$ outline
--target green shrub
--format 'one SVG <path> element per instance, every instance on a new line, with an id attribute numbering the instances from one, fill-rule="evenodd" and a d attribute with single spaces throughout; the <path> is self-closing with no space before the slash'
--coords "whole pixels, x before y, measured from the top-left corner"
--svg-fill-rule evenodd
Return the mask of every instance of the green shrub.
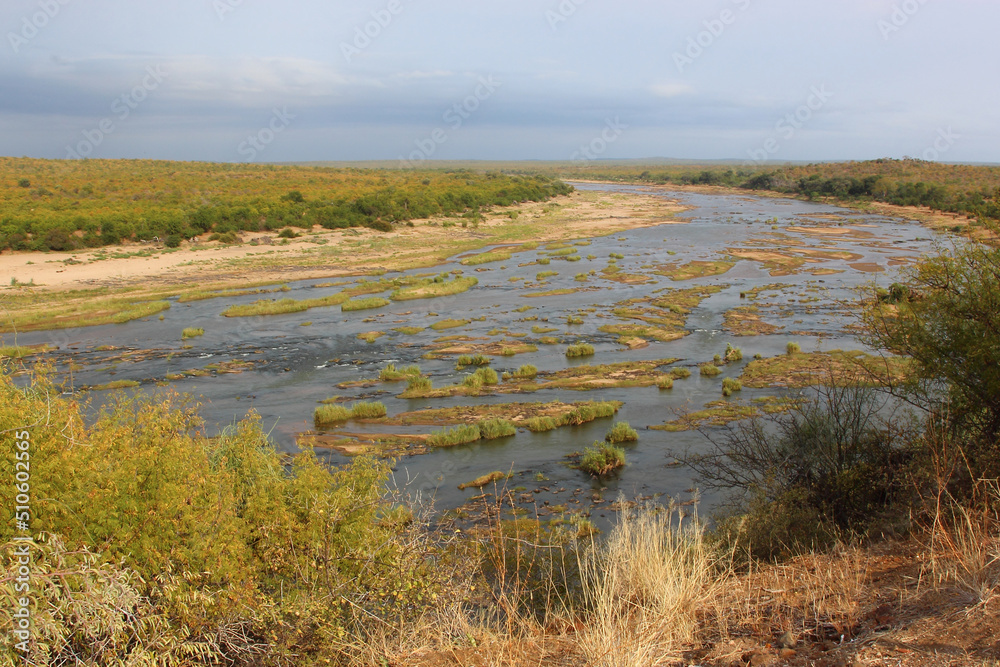
<path id="1" fill-rule="evenodd" d="M 583 318 L 576 316 L 567 316 L 567 325 L 580 325 L 584 323 Z"/>
<path id="2" fill-rule="evenodd" d="M 509 421 L 502 419 L 487 419 L 479 422 L 479 426 L 481 437 L 486 440 L 491 440 L 516 435 L 516 427 Z"/>
<path id="3" fill-rule="evenodd" d="M 624 449 L 604 442 L 595 442 L 593 446 L 585 451 L 580 461 L 579 468 L 596 478 L 605 477 L 626 465 L 626 459 Z"/>
<path id="4" fill-rule="evenodd" d="M 477 388 L 484 386 L 492 386 L 499 383 L 499 377 L 495 370 L 491 368 L 479 368 L 476 372 L 468 376 L 463 380 L 463 384 L 468 387 Z"/>
<path id="5" fill-rule="evenodd" d="M 678 367 L 671 370 L 671 374 L 673 375 L 674 379 L 686 379 L 691 377 L 692 373 L 690 369 Z"/>
<path id="6" fill-rule="evenodd" d="M 595 350 L 593 346 L 589 344 L 577 344 L 569 346 L 566 352 L 566 356 L 569 358 L 574 358 L 587 356 L 591 356 L 595 354 Z"/>
<path id="7" fill-rule="evenodd" d="M 360 402 L 355 404 L 351 409 L 351 417 L 354 419 L 377 419 L 387 416 L 387 408 L 382 402 Z"/>
<path id="8" fill-rule="evenodd" d="M 723 396 L 728 397 L 732 395 L 732 393 L 738 392 L 742 390 L 742 384 L 740 380 L 729 378 L 724 378 L 722 384 L 722 392 Z"/>
<path id="9" fill-rule="evenodd" d="M 185 328 L 182 332 L 182 339 L 188 339 L 196 337 L 203 336 L 205 332 L 203 328 Z"/>
<path id="10" fill-rule="evenodd" d="M 169 248 L 176 248 L 180 246 L 182 239 L 179 235 L 173 234 L 167 236 L 164 242 L 164 245 Z"/>
<path id="11" fill-rule="evenodd" d="M 801 348 L 798 344 L 793 342 L 789 342 L 786 346 L 786 351 L 787 355 L 791 356 L 796 354 L 801 353 Z"/>
<path id="12" fill-rule="evenodd" d="M 457 426 L 450 429 L 444 429 L 436 431 L 429 436 L 428 440 L 428 444 L 434 447 L 448 447 L 471 443 L 481 439 L 481 435 L 480 428 L 476 425 L 470 425 L 466 424 Z"/>
<path id="13" fill-rule="evenodd" d="M 431 390 L 433 386 L 432 380 L 430 378 L 423 376 L 411 376 L 407 378 L 407 392 L 415 392 L 413 393 L 425 392 Z"/>
<path id="14" fill-rule="evenodd" d="M 604 440 L 612 444 L 617 444 L 625 442 L 634 442 L 638 440 L 638 432 L 626 422 L 616 422 L 608 432 Z"/>
<path id="15" fill-rule="evenodd" d="M 663 377 L 662 377 L 657 381 L 657 385 L 659 389 L 664 390 L 668 390 L 673 388 L 674 384 L 674 380 L 673 376 L 668 375 Z"/>
<path id="16" fill-rule="evenodd" d="M 743 354 L 740 348 L 734 348 L 731 344 L 727 344 L 726 352 L 723 358 L 725 363 L 737 362 L 743 360 Z"/>
<path id="17" fill-rule="evenodd" d="M 536 274 L 536 281 L 542 281 L 550 277 L 557 276 L 559 275 L 557 271 L 543 271 Z"/>
<path id="18" fill-rule="evenodd" d="M 323 405 L 315 409 L 314 416 L 314 423 L 317 428 L 328 426 L 344 422 L 351 418 L 351 411 L 341 405 Z"/>
<path id="19" fill-rule="evenodd" d="M 533 432 L 542 432 L 554 430 L 559 426 L 552 417 L 544 416 L 539 417 L 537 416 L 528 419 L 524 423 L 525 428 Z"/>

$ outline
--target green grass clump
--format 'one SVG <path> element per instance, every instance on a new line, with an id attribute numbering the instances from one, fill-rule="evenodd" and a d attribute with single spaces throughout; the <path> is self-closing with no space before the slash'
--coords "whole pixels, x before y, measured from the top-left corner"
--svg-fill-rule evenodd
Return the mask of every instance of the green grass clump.
<path id="1" fill-rule="evenodd" d="M 399 327 L 392 330 L 404 335 L 415 335 L 420 333 L 425 330 L 421 327 Z"/>
<path id="2" fill-rule="evenodd" d="M 674 379 L 686 379 L 691 377 L 692 373 L 689 369 L 685 368 L 678 367 L 671 370 L 671 374 L 673 375 Z"/>
<path id="3" fill-rule="evenodd" d="M 131 307 L 117 313 L 112 316 L 112 322 L 116 324 L 122 324 L 133 320 L 138 319 L 159 313 L 170 308 L 170 303 L 167 301 L 156 301 L 136 304 Z"/>
<path id="4" fill-rule="evenodd" d="M 796 354 L 801 353 L 801 348 L 799 344 L 793 342 L 789 342 L 786 346 L 786 353 L 790 356 Z"/>
<path id="5" fill-rule="evenodd" d="M 548 257 L 538 258 L 537 263 L 541 265 L 548 265 L 552 262 L 551 261 Z"/>
<path id="6" fill-rule="evenodd" d="M 183 329 L 182 334 L 182 339 L 186 340 L 187 339 L 203 336 L 205 332 L 203 328 L 198 328 L 191 327 Z"/>
<path id="7" fill-rule="evenodd" d="M 492 386 L 499 383 L 499 377 L 495 370 L 491 368 L 479 368 L 476 372 L 468 376 L 463 380 L 463 384 L 468 387 L 477 388 L 485 386 Z"/>
<path id="8" fill-rule="evenodd" d="M 504 251 L 494 251 L 480 254 L 461 260 L 460 264 L 467 266 L 473 266 L 492 262 L 509 260 L 511 257 L 511 253 Z"/>
<path id="9" fill-rule="evenodd" d="M 622 404 L 612 401 L 607 401 L 603 402 L 591 402 L 579 406 L 562 418 L 561 425 L 581 425 L 602 418 L 606 418 L 613 417 L 617 412 Z"/>
<path id="10" fill-rule="evenodd" d="M 433 384 L 430 378 L 422 376 L 415 376 L 407 378 L 407 388 L 406 393 L 417 393 L 429 391 L 433 388 Z"/>
<path id="11" fill-rule="evenodd" d="M 722 370 L 713 364 L 711 363 L 707 363 L 700 366 L 700 375 L 707 377 L 715 377 L 721 374 Z"/>
<path id="12" fill-rule="evenodd" d="M 520 366 L 514 374 L 514 378 L 525 379 L 532 379 L 537 377 L 538 369 L 534 365 L 527 364 Z"/>
<path id="13" fill-rule="evenodd" d="M 458 425 L 450 429 L 442 429 L 431 434 L 427 442 L 434 447 L 448 447 L 471 443 L 481 439 L 481 433 L 478 425 Z"/>
<path id="14" fill-rule="evenodd" d="M 557 276 L 559 271 L 543 271 L 536 274 L 536 281 L 542 281 L 550 277 Z"/>
<path id="15" fill-rule="evenodd" d="M 317 428 L 334 425 L 340 423 L 345 422 L 351 418 L 351 410 L 348 409 L 341 405 L 323 405 L 315 409 L 314 416 L 314 423 Z"/>
<path id="16" fill-rule="evenodd" d="M 390 298 L 394 301 L 401 301 L 450 296 L 467 291 L 478 284 L 478 279 L 474 277 L 458 277 L 450 281 L 444 280 L 440 277 L 427 280 L 416 285 L 399 289 L 390 294 Z"/>
<path id="17" fill-rule="evenodd" d="M 475 488 L 480 489 L 492 483 L 508 477 L 507 473 L 496 471 L 477 478 L 471 482 L 463 483 L 458 485 L 458 490 L 464 490 L 468 488 Z"/>
<path id="18" fill-rule="evenodd" d="M 503 419 L 487 419 L 479 422 L 478 426 L 480 431 L 481 437 L 486 440 L 492 440 L 512 436 L 516 434 L 516 428 L 510 421 Z"/>
<path id="19" fill-rule="evenodd" d="M 624 259 L 624 255 L 617 253 L 613 252 L 608 256 L 612 259 Z"/>
<path id="20" fill-rule="evenodd" d="M 533 334 L 542 335 L 554 332 L 558 330 L 557 328 L 540 326 L 541 325 L 536 325 L 531 328 Z"/>
<path id="21" fill-rule="evenodd" d="M 595 442 L 594 446 L 585 451 L 580 461 L 579 468 L 596 478 L 605 477 L 626 465 L 625 453 L 622 448 L 603 442 Z"/>
<path id="22" fill-rule="evenodd" d="M 387 414 L 386 406 L 380 402 L 358 402 L 351 409 L 351 419 L 375 419 L 385 417 Z"/>
<path id="23" fill-rule="evenodd" d="M 555 420 L 551 417 L 545 416 L 543 417 L 534 417 L 530 418 L 524 422 L 524 427 L 533 432 L 542 432 L 554 430 L 559 426 Z"/>
<path id="24" fill-rule="evenodd" d="M 727 344 L 726 351 L 723 358 L 725 363 L 737 362 L 743 360 L 743 354 L 741 348 L 734 348 L 731 344 Z"/>
<path id="25" fill-rule="evenodd" d="M 634 442 L 638 440 L 638 432 L 626 422 L 616 422 L 608 432 L 605 437 L 605 441 L 613 444 L 617 444 L 625 442 Z"/>
<path id="26" fill-rule="evenodd" d="M 390 304 L 392 302 L 387 299 L 379 297 L 370 297 L 368 298 L 352 300 L 346 302 L 341 305 L 342 312 L 348 312 L 372 309 L 381 308 Z"/>
<path id="27" fill-rule="evenodd" d="M 723 396 L 728 397 L 734 393 L 742 390 L 742 384 L 739 380 L 731 378 L 724 378 L 722 385 L 722 392 Z"/>
<path id="28" fill-rule="evenodd" d="M 411 378 L 422 376 L 422 371 L 418 365 L 412 365 L 397 371 L 395 364 L 390 363 L 380 371 L 379 377 L 380 381 L 389 382 L 408 380 Z"/>
<path id="29" fill-rule="evenodd" d="M 575 277 L 575 281 L 580 282 L 586 282 L 588 279 L 588 275 L 585 273 L 578 273 Z"/>
<path id="30" fill-rule="evenodd" d="M 661 378 L 657 381 L 657 385 L 659 389 L 664 390 L 668 390 L 673 388 L 674 384 L 674 376 L 668 375 Z"/>
<path id="31" fill-rule="evenodd" d="M 471 323 L 471 320 L 445 319 L 431 325 L 431 329 L 438 331 L 465 326 Z"/>
<path id="32" fill-rule="evenodd" d="M 584 323 L 583 318 L 576 316 L 567 316 L 567 325 L 580 325 Z"/>
<path id="33" fill-rule="evenodd" d="M 141 384 L 137 381 L 131 380 L 119 380 L 108 383 L 89 387 L 87 389 L 93 391 L 112 390 L 138 387 Z"/>
<path id="34" fill-rule="evenodd" d="M 551 257 L 565 257 L 576 254 L 578 250 L 574 248 L 564 248 L 549 252 L 546 254 Z"/>
<path id="35" fill-rule="evenodd" d="M 458 369 L 468 366 L 483 366 L 488 365 L 492 362 L 489 358 L 481 354 L 474 355 L 460 355 L 456 365 Z"/>
<path id="36" fill-rule="evenodd" d="M 576 344 L 569 347 L 566 352 L 566 356 L 569 358 L 574 358 L 588 356 L 592 356 L 595 354 L 595 350 L 593 346 L 589 344 Z"/>

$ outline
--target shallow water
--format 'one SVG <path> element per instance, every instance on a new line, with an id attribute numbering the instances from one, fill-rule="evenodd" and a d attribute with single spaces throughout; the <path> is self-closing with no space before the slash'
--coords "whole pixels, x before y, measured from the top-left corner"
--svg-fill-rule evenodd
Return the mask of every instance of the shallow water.
<path id="1" fill-rule="evenodd" d="M 20 335 L 18 344 L 53 343 L 60 348 L 49 355 L 64 372 L 72 360 L 74 386 L 98 385 L 117 380 L 136 380 L 148 391 L 161 391 L 166 376 L 220 362 L 247 361 L 253 365 L 241 373 L 191 377 L 164 383 L 203 402 L 201 413 L 212 431 L 234 422 L 254 408 L 281 451 L 296 451 L 295 435 L 311 430 L 316 403 L 332 396 L 369 397 L 385 403 L 390 415 L 422 408 L 502 402 L 618 400 L 625 404 L 617 417 L 639 430 L 640 441 L 627 447 L 629 465 L 614 479 L 598 482 L 567 466 L 565 456 L 603 439 L 612 419 L 535 435 L 523 429 L 514 437 L 403 458 L 396 465 L 396 483 L 434 498 L 437 509 L 454 509 L 479 490 L 458 491 L 457 485 L 497 469 L 516 474 L 510 486 L 523 486 L 541 507 L 566 504 L 569 510 L 593 511 L 595 520 L 610 513 L 602 502 L 592 505 L 593 492 L 610 501 L 620 492 L 629 497 L 660 495 L 689 500 L 694 487 L 689 470 L 671 466 L 667 451 L 704 448 L 707 439 L 697 431 L 673 433 L 645 429 L 720 398 L 721 377 L 736 377 L 756 352 L 766 356 L 782 354 L 788 341 L 798 342 L 803 350 L 864 349 L 845 328 L 854 321 L 842 302 L 856 299 L 856 289 L 876 279 L 883 286 L 893 281 L 891 264 L 914 260 L 931 250 L 931 232 L 915 223 L 806 202 L 750 196 L 679 193 L 609 185 L 577 184 L 577 188 L 670 197 L 692 208 L 680 217 L 690 221 L 614 234 L 577 247 L 582 261 L 570 262 L 553 257 L 549 265 L 518 266 L 543 257 L 547 247 L 515 253 L 511 260 L 471 268 L 455 262 L 405 275 L 461 270 L 480 279 L 477 288 L 452 297 L 395 303 L 377 310 L 344 313 L 336 306 L 293 314 L 253 318 L 221 318 L 220 313 L 232 304 L 250 303 L 268 295 L 172 304 L 161 322 L 156 316 L 126 324 Z M 544 390 L 532 394 L 409 400 L 396 398 L 404 384 L 380 384 L 369 388 L 337 389 L 337 383 L 375 378 L 386 363 L 419 364 L 438 387 L 458 382 L 474 368 L 456 372 L 454 357 L 438 360 L 421 359 L 434 339 L 455 334 L 499 342 L 504 335 L 489 335 L 494 328 L 527 335 L 520 341 L 538 343 L 532 325 L 555 327 L 559 345 L 540 345 L 537 352 L 493 359 L 492 367 L 500 373 L 530 363 L 547 372 L 581 364 L 674 358 L 696 372 L 667 392 L 653 387 L 589 391 Z M 667 288 L 680 289 L 700 285 L 724 286 L 691 313 L 686 324 L 691 335 L 669 343 L 652 341 L 646 349 L 628 350 L 598 327 L 621 322 L 609 312 L 616 303 Z M 775 278 L 757 261 L 741 260 L 725 275 L 675 282 L 642 266 L 726 259 L 726 248 L 772 249 L 796 245 L 858 254 L 850 260 L 829 259 L 802 267 L 843 271 L 817 277 L 804 272 Z M 764 319 L 785 329 L 772 335 L 738 338 L 722 329 L 726 310 L 754 303 Z M 745 361 L 727 365 L 720 378 L 700 378 L 696 366 L 724 352 L 727 342 L 742 348 Z M 600 277 L 611 253 L 625 255 L 617 263 L 623 272 L 649 275 L 654 281 L 640 285 L 623 284 Z M 343 286 L 314 287 L 328 281 L 312 280 L 288 284 L 291 291 L 270 296 L 306 299 L 337 293 Z M 477 320 L 464 327 L 405 336 L 391 330 L 399 326 L 426 327 L 444 318 Z M 836 227 L 874 233 L 874 237 L 822 236 L 787 230 L 795 225 Z M 566 345 L 580 341 L 595 345 L 596 356 L 572 361 L 565 357 Z M 389 428 L 349 423 L 347 431 L 430 432 L 432 427 Z M 776 283 L 785 289 L 765 292 L 753 303 L 739 297 L 742 291 Z M 526 299 L 525 294 L 565 288 L 584 288 L 570 295 Z M 192 326 L 204 327 L 203 337 L 181 342 L 181 329 Z M 736 398 L 746 401 L 780 391 L 745 389 Z M 369 344 L 355 336 L 373 330 L 389 334 Z M 534 278 L 540 271 L 559 271 L 540 285 Z M 323 451 L 332 464 L 345 462 L 347 457 Z M 566 325 L 568 315 L 583 315 L 584 324 Z M 574 275 L 598 271 L 583 284 Z M 91 392 L 96 405 L 107 392 Z M 706 496 L 702 501 L 710 506 L 718 499 Z M 871 273 L 874 264 L 888 272 Z"/>

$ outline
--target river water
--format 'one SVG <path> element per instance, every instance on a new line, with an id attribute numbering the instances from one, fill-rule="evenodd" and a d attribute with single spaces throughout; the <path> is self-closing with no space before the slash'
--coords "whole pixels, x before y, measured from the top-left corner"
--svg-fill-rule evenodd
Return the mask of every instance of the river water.
<path id="1" fill-rule="evenodd" d="M 434 499 L 436 509 L 454 509 L 479 490 L 458 490 L 457 485 L 494 470 L 514 472 L 511 482 L 546 514 L 554 506 L 592 514 L 597 522 L 611 514 L 606 503 L 617 496 L 691 499 L 695 491 L 690 471 L 673 465 L 667 451 L 705 448 L 707 438 L 699 431 L 667 432 L 646 429 L 720 399 L 720 378 L 737 377 L 756 352 L 766 357 L 784 353 L 788 341 L 798 342 L 803 350 L 862 349 L 849 327 L 855 320 L 842 302 L 857 299 L 857 289 L 874 281 L 888 286 L 897 267 L 932 250 L 932 233 L 918 224 L 809 202 L 752 196 L 704 194 L 596 184 L 575 184 L 581 189 L 650 194 L 677 200 L 691 209 L 678 217 L 688 224 L 668 224 L 589 239 L 590 245 L 575 246 L 582 260 L 573 263 L 552 256 L 550 264 L 522 266 L 547 256 L 547 246 L 515 253 L 511 260 L 470 267 L 454 262 L 406 275 L 461 270 L 480 279 L 477 288 L 452 297 L 393 303 L 378 310 L 342 313 L 339 307 L 317 308 L 303 313 L 253 318 L 226 318 L 219 315 L 229 305 L 255 302 L 261 295 L 173 304 L 163 315 L 123 324 L 20 335 L 19 345 L 53 342 L 61 348 L 49 355 L 63 373 L 72 361 L 74 385 L 98 385 L 117 380 L 138 380 L 141 391 L 160 392 L 164 386 L 195 396 L 211 432 L 257 410 L 280 451 L 296 452 L 296 436 L 312 429 L 312 414 L 319 401 L 335 396 L 383 401 L 391 415 L 423 408 L 501 402 L 616 400 L 625 403 L 617 417 L 639 430 L 639 442 L 628 446 L 628 466 L 613 479 L 597 481 L 568 466 L 565 457 L 604 437 L 612 419 L 537 434 L 521 429 L 515 437 L 405 457 L 396 463 L 396 483 Z M 459 382 L 470 370 L 456 371 L 455 359 L 422 359 L 432 341 L 452 334 L 498 342 L 505 334 L 528 334 L 518 340 L 538 343 L 537 325 L 554 328 L 560 345 L 538 345 L 538 352 L 495 358 L 492 365 L 499 373 L 529 363 L 545 373 L 581 364 L 674 358 L 695 373 L 668 392 L 654 387 L 579 391 L 545 390 L 532 394 L 411 400 L 399 399 L 399 383 L 340 390 L 339 383 L 375 378 L 384 364 L 419 364 L 438 387 Z M 615 303 L 652 296 L 658 289 L 716 285 L 723 289 L 704 300 L 687 318 L 687 337 L 630 351 L 598 327 L 622 322 L 610 313 Z M 726 274 L 678 282 L 651 272 L 656 265 L 726 259 L 731 248 L 772 251 L 777 248 L 852 253 L 845 260 L 819 254 L 793 274 L 776 276 L 758 260 L 742 259 Z M 750 303 L 740 293 L 770 285 L 754 302 L 764 320 L 784 328 L 773 334 L 738 338 L 723 328 L 725 311 Z M 696 366 L 724 352 L 727 342 L 742 348 L 745 361 L 725 366 L 723 376 L 709 379 L 700 377 Z M 331 281 L 310 280 L 287 284 L 291 291 L 274 297 L 304 299 L 336 294 L 343 286 L 315 287 Z M 231 361 L 250 363 L 245 371 L 164 380 L 172 374 Z M 613 252 L 622 272 L 649 276 L 646 284 L 625 284 L 601 277 Z M 425 327 L 444 318 L 475 320 L 465 327 L 407 335 L 392 330 L 401 327 Z M 577 341 L 593 344 L 597 354 L 585 359 L 566 359 L 566 346 Z M 744 401 L 781 392 L 774 389 L 744 389 L 736 398 Z M 524 294 L 581 288 L 581 292 L 529 299 Z M 182 328 L 204 327 L 204 336 L 182 342 Z M 388 333 L 371 344 L 358 339 L 357 334 L 376 330 Z M 402 429 L 349 423 L 350 432 Z M 319 453 L 335 465 L 350 459 L 330 450 Z M 558 271 L 540 285 L 535 276 L 539 271 Z M 574 276 L 593 270 L 598 274 L 578 283 Z M 566 325 L 570 315 L 582 317 L 583 324 Z M 430 432 L 435 427 L 409 427 L 407 432 Z M 107 392 L 90 392 L 96 406 Z M 701 502 L 710 506 L 718 499 L 705 496 Z"/>

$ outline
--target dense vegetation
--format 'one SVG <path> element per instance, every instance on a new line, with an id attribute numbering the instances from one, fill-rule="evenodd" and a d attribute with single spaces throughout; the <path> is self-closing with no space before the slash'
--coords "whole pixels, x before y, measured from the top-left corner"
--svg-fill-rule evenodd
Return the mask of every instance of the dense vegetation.
<path id="1" fill-rule="evenodd" d="M 811 198 L 830 197 L 843 201 L 875 201 L 904 206 L 925 206 L 935 210 L 961 214 L 980 221 L 1000 221 L 1000 168 L 992 167 L 942 164 L 912 159 L 880 159 L 872 161 L 779 166 L 772 168 L 764 166 L 664 166 L 605 166 L 598 163 L 584 166 L 552 168 L 552 172 L 568 178 L 583 178 L 638 183 L 723 186 L 777 192 Z"/>
<path id="2" fill-rule="evenodd" d="M 364 226 L 387 232 L 393 224 L 440 215 L 478 219 L 484 209 L 527 201 L 540 201 L 572 190 L 564 184 L 541 175 L 524 176 L 466 171 L 411 171 L 119 160 L 56 161 L 30 159 L 0 158 L 0 250 L 70 250 L 158 238 L 169 246 L 203 234 L 219 235 L 216 239 L 232 239 L 236 231 L 280 230 L 287 227 L 310 228 L 315 224 L 330 229 Z"/>

